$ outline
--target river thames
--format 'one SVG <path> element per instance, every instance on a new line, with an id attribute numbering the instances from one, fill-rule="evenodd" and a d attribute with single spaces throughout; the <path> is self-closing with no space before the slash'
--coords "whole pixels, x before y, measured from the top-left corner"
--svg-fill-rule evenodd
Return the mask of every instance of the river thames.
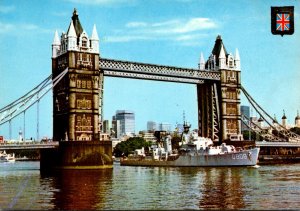
<path id="1" fill-rule="evenodd" d="M 165 209 L 300 209 L 300 164 L 278 165 L 272 165 L 252 167 L 212 168 L 178 168 L 156 167 L 125 167 L 115 163 L 113 169 L 99 170 L 66 170 L 58 172 L 54 175 L 41 175 L 38 161 L 17 162 L 13 163 L 0 163 L 0 209 L 27 210 L 39 209 L 45 210 L 49 209 L 62 210 L 78 210 L 82 209 L 95 210 L 118 210 Z"/>

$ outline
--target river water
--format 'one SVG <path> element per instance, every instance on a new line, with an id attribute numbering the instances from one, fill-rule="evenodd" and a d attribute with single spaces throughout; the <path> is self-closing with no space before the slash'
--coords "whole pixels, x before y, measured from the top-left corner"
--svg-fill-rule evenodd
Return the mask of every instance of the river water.
<path id="1" fill-rule="evenodd" d="M 87 209 L 111 209 L 115 210 L 150 209 L 226 209 L 300 209 L 300 164 L 260 166 L 256 167 L 210 168 L 178 168 L 156 167 L 125 167 L 115 163 L 113 169 L 99 170 L 66 170 L 58 172 L 54 175 L 40 175 L 39 162 L 18 162 L 14 163 L 0 163 L 0 209 L 27 210 L 37 209 L 41 210 L 50 209 L 74 210 Z"/>

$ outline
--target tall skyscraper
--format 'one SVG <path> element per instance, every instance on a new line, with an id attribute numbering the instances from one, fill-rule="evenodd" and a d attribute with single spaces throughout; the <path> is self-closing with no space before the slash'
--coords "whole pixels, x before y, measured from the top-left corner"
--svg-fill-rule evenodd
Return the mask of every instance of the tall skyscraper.
<path id="1" fill-rule="evenodd" d="M 115 118 L 120 121 L 120 134 L 122 135 L 131 134 L 135 134 L 135 115 L 133 111 L 125 110 L 117 110 L 116 113 Z"/>
<path id="2" fill-rule="evenodd" d="M 249 119 L 250 119 L 250 107 L 248 106 L 241 105 L 241 114 L 245 116 Z M 242 121 L 241 126 L 241 131 L 249 130 L 249 129 Z M 247 122 L 246 120 L 247 124 L 249 124 L 248 120 Z"/>
<path id="3" fill-rule="evenodd" d="M 148 121 L 147 124 L 147 130 L 149 131 L 153 131 L 157 130 L 156 123 L 157 122 L 152 121 Z"/>

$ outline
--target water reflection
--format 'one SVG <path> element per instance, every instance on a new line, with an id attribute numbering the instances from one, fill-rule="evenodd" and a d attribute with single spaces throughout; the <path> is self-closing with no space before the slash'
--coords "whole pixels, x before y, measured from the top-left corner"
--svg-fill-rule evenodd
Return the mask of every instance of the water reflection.
<path id="1" fill-rule="evenodd" d="M 245 208 L 244 193 L 241 178 L 240 168 L 205 168 L 203 171 L 203 183 L 200 187 L 200 191 L 202 196 L 199 202 L 199 208 L 214 209 L 240 209 Z"/>
<path id="2" fill-rule="evenodd" d="M 109 194 L 109 190 L 111 190 L 113 171 L 112 169 L 103 169 L 101 170 L 62 170 L 58 172 L 53 178 L 51 186 L 55 189 L 53 196 L 52 202 L 54 205 L 54 209 L 59 210 L 81 210 L 104 209 L 100 206 L 105 204 L 105 197 Z"/>

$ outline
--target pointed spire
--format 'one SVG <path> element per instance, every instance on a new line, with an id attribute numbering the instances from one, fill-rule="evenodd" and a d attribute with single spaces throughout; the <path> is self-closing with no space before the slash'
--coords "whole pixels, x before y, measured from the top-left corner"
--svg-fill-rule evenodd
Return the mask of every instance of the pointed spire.
<path id="1" fill-rule="evenodd" d="M 99 41 L 98 33 L 97 32 L 96 25 L 94 24 L 92 33 L 91 38 L 91 40 L 95 40 Z"/>
<path id="2" fill-rule="evenodd" d="M 55 33 L 52 45 L 60 45 L 60 40 L 58 35 L 58 31 L 56 29 Z"/>
<path id="3" fill-rule="evenodd" d="M 223 69 L 226 68 L 226 56 L 225 51 L 222 43 L 219 56 L 218 60 L 219 60 L 218 64 L 219 62 L 219 69 Z"/>
<path id="4" fill-rule="evenodd" d="M 71 20 L 70 25 L 68 29 L 67 36 L 70 37 L 77 37 L 75 29 L 72 21 Z"/>
<path id="5" fill-rule="evenodd" d="M 200 57 L 199 68 L 200 70 L 204 70 L 205 68 L 205 62 L 204 57 L 202 52 L 201 51 Z"/>
<path id="6" fill-rule="evenodd" d="M 74 10 L 72 18 L 73 23 L 77 37 L 81 36 L 80 35 L 83 31 L 83 29 L 79 20 L 78 15 L 76 8 L 74 8 Z"/>
<path id="7" fill-rule="evenodd" d="M 226 59 L 225 51 L 222 43 L 219 56 L 219 59 Z"/>

